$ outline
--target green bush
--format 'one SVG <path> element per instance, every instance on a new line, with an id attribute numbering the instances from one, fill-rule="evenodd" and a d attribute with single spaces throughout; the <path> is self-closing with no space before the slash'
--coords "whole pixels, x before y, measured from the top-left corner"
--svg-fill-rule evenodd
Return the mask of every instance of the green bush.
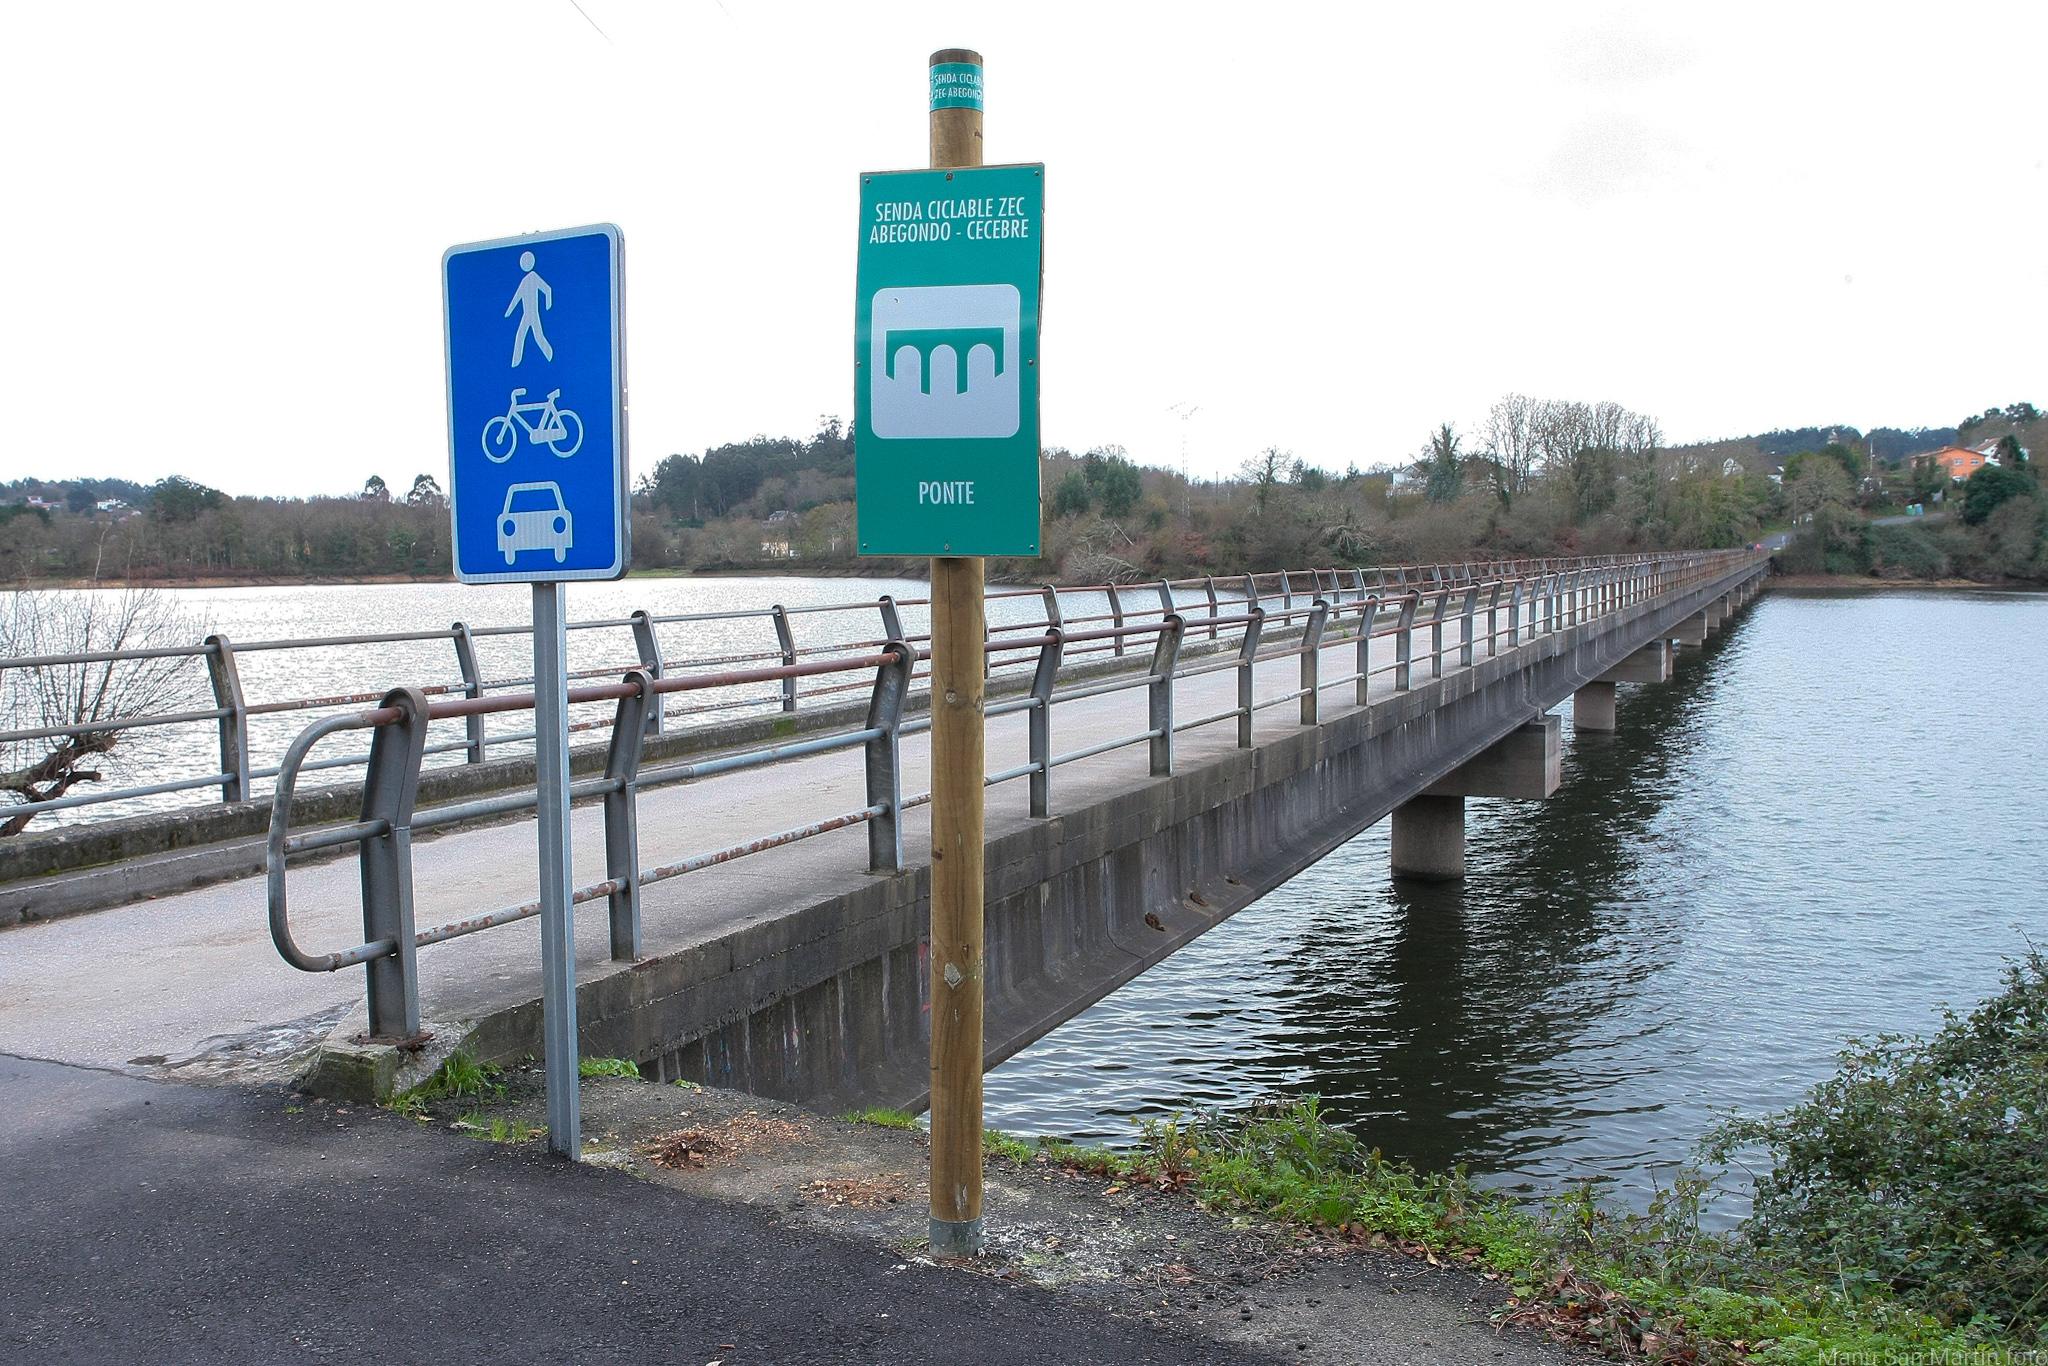
<path id="1" fill-rule="evenodd" d="M 1867 546 L 1871 572 L 1881 578 L 1912 578 L 1929 579 L 1946 577 L 1950 571 L 1949 560 L 1932 534 L 1921 525 L 1873 525 L 1869 528 Z"/>
<path id="2" fill-rule="evenodd" d="M 1997 508 L 2010 499 L 2033 494 L 2036 486 L 2032 476 L 2024 471 L 1986 464 L 1969 478 L 1964 489 L 1961 514 L 1963 522 L 1973 526 L 1983 524 Z"/>
<path id="3" fill-rule="evenodd" d="M 1774 1167 L 1758 1181 L 1755 1211 L 1744 1236 L 1758 1248 L 1854 1288 L 1881 1290 L 1948 1323 L 2048 1347 L 2048 959 L 2035 952 L 2005 974 L 2004 989 L 1965 1017 L 1948 1011 L 1942 1028 L 1927 1041 L 1891 1036 L 1854 1044 L 1842 1054 L 1842 1068 L 1803 1103 L 1775 1117 L 1729 1123 L 1715 1137 L 1711 1154 L 1719 1160 L 1743 1144 L 1767 1148 Z"/>

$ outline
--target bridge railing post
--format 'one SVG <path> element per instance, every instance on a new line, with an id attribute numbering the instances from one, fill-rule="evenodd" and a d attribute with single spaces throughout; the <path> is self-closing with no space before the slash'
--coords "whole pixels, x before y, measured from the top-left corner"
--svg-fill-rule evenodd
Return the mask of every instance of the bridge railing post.
<path id="1" fill-rule="evenodd" d="M 390 942 L 393 950 L 365 963 L 370 1037 L 384 1041 L 407 1041 L 418 1037 L 420 1027 L 410 831 L 428 725 L 427 699 L 416 688 L 387 692 L 381 705 L 398 709 L 401 719 L 374 730 L 368 760 L 359 819 L 380 824 L 382 833 L 361 840 L 359 858 L 365 943 Z"/>
<path id="2" fill-rule="evenodd" d="M 614 961 L 637 961 L 643 954 L 637 810 L 637 781 L 645 736 L 650 732 L 648 712 L 661 709 L 652 670 L 642 667 L 627 671 L 623 679 L 636 690 L 619 700 L 607 754 L 603 808 L 607 878 L 612 885 L 608 895 L 610 955 Z"/>
<path id="3" fill-rule="evenodd" d="M 1166 616 L 1156 642 L 1152 660 L 1148 690 L 1148 726 L 1150 733 L 1150 771 L 1153 776 L 1170 776 L 1173 771 L 1173 693 L 1174 675 L 1186 622 L 1177 612 Z"/>
<path id="4" fill-rule="evenodd" d="M 473 700 L 483 696 L 482 679 L 470 630 L 465 622 L 457 621 L 451 625 L 452 638 L 463 685 L 463 696 Z M 487 744 L 485 718 L 481 714 L 465 717 L 465 764 L 479 764 L 485 761 Z"/>
<path id="5" fill-rule="evenodd" d="M 658 681 L 665 676 L 665 666 L 659 641 L 651 616 L 643 608 L 632 613 L 632 629 L 636 651 L 642 666 L 649 674 L 652 680 Z M 657 700 L 645 709 L 644 725 L 647 735 L 661 735 L 665 728 L 663 709 Z"/>
<path id="6" fill-rule="evenodd" d="M 1403 595 L 1397 621 L 1395 683 L 1396 691 L 1410 690 L 1412 683 L 1413 628 L 1420 600 L 1419 592 L 1408 592 Z"/>
<path id="7" fill-rule="evenodd" d="M 1460 667 L 1471 668 L 1475 661 L 1475 628 L 1479 589 L 1475 581 L 1466 588 L 1462 606 L 1460 632 Z"/>
<path id="8" fill-rule="evenodd" d="M 885 642 L 902 641 L 905 637 L 900 612 L 892 595 L 882 595 L 877 602 Z"/>
<path id="9" fill-rule="evenodd" d="M 1208 629 L 1209 639 L 1214 640 L 1218 638 L 1218 629 L 1215 619 L 1220 615 L 1218 594 L 1213 576 L 1205 576 L 1204 587 L 1208 608 L 1208 614 L 1211 623 Z"/>
<path id="10" fill-rule="evenodd" d="M 1512 585 L 1508 608 L 1508 636 L 1511 647 L 1518 647 L 1521 642 L 1521 611 L 1524 589 L 1524 582 L 1518 578 Z"/>
<path id="11" fill-rule="evenodd" d="M 1254 666 L 1266 610 L 1255 603 L 1248 610 L 1249 620 L 1245 626 L 1236 670 L 1237 684 L 1237 743 L 1240 748 L 1250 748 L 1253 742 L 1254 692 Z"/>
<path id="12" fill-rule="evenodd" d="M 1356 645 L 1356 679 L 1355 702 L 1360 707 L 1368 706 L 1370 700 L 1371 672 L 1370 662 L 1371 646 L 1380 604 L 1380 596 L 1376 593 L 1362 593 L 1359 636 Z"/>
<path id="13" fill-rule="evenodd" d="M 1290 572 L 1284 569 L 1279 572 L 1279 578 L 1282 608 L 1282 612 L 1290 623 L 1293 606 L 1292 600 L 1293 596 Z"/>
<path id="14" fill-rule="evenodd" d="M 1330 609 L 1328 601 L 1318 597 L 1312 606 L 1300 649 L 1299 685 L 1301 689 L 1299 719 L 1301 726 L 1318 725 L 1320 682 L 1320 648 Z"/>
<path id="15" fill-rule="evenodd" d="M 868 819 L 869 872 L 899 872 L 903 865 L 903 842 L 901 828 L 900 725 L 917 653 L 897 635 L 884 648 L 891 658 L 878 668 L 864 728 L 880 732 L 864 745 L 865 790 L 868 806 L 880 810 Z"/>
<path id="16" fill-rule="evenodd" d="M 1440 678 L 1442 674 L 1442 661 L 1444 653 L 1444 639 L 1443 626 L 1451 591 L 1447 586 L 1438 589 L 1431 621 L 1431 661 L 1433 678 Z"/>
<path id="17" fill-rule="evenodd" d="M 1501 599 L 1506 584 L 1497 577 L 1492 584 L 1487 609 L 1487 653 L 1490 658 L 1498 654 L 1498 618 Z"/>
<path id="18" fill-rule="evenodd" d="M 224 776 L 221 786 L 222 802 L 247 801 L 251 795 L 250 762 L 247 721 L 248 713 L 232 645 L 227 635 L 217 633 L 206 637 L 206 662 L 216 706 L 222 713 L 217 720 L 220 771 Z"/>
<path id="19" fill-rule="evenodd" d="M 1049 816 L 1049 793 L 1051 762 L 1051 711 L 1054 685 L 1063 650 L 1063 628 L 1055 624 L 1049 626 L 1037 658 L 1030 693 L 1033 703 L 1028 714 L 1028 743 L 1030 764 L 1029 791 L 1030 814 L 1038 819 Z"/>
<path id="20" fill-rule="evenodd" d="M 1122 632 L 1125 622 L 1118 586 L 1112 583 L 1106 586 L 1107 601 L 1112 622 L 1112 629 L 1119 633 L 1112 638 L 1112 651 L 1115 656 L 1121 657 L 1126 652 L 1126 644 Z"/>
<path id="21" fill-rule="evenodd" d="M 1049 583 L 1041 584 L 1041 592 L 1046 614 L 1046 625 L 1053 627 L 1063 627 L 1063 618 L 1057 588 Z"/>
<path id="22" fill-rule="evenodd" d="M 788 614 L 783 604 L 774 604 L 771 610 L 782 666 L 793 667 L 797 662 L 792 630 Z M 780 680 L 781 710 L 785 713 L 793 713 L 797 708 L 797 679 L 793 676 L 787 676 Z"/>

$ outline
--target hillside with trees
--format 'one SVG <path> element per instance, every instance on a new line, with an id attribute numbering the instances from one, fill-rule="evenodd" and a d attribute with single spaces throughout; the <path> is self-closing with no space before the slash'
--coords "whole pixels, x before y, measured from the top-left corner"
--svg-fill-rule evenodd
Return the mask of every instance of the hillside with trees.
<path id="1" fill-rule="evenodd" d="M 1992 408 L 1951 428 L 1857 430 L 1846 426 L 1787 429 L 1716 442 L 1669 446 L 1655 418 L 1614 404 L 1508 395 L 1495 402 L 1472 430 L 1439 423 L 1407 457 L 1333 471 L 1275 446 L 1247 456 L 1229 477 L 1192 480 L 1110 445 L 1080 452 L 1049 448 L 1042 463 L 1043 556 L 991 564 L 991 573 L 1013 579 L 1083 582 L 1474 557 L 1587 554 L 1747 544 L 1769 526 L 1798 526 L 1797 568 L 1821 572 L 2048 582 L 2041 488 L 2027 452 L 2048 448 L 2048 420 L 2029 403 Z M 148 486 L 113 480 L 23 480 L 0 488 L 0 574 L 11 580 L 344 579 L 449 575 L 447 505 L 435 475 L 423 473 L 396 487 L 377 476 L 346 497 L 237 498 L 175 475 Z M 807 437 L 761 437 L 662 458 L 641 476 L 633 503 L 634 564 L 641 568 L 859 573 L 921 572 L 918 562 L 867 561 L 854 554 L 852 433 L 829 416 Z M 2016 449 L 1965 490 L 1907 457 L 1950 442 L 2004 440 Z M 1917 504 L 1958 514 L 1945 526 L 1869 527 L 1868 518 Z"/>

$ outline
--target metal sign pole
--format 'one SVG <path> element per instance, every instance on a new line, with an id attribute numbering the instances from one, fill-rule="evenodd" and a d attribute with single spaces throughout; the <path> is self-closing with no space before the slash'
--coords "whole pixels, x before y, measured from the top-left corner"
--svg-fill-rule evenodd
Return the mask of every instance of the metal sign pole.
<path id="1" fill-rule="evenodd" d="M 630 559 L 630 486 L 626 433 L 622 234 L 614 224 L 597 224 L 453 246 L 441 258 L 450 451 L 449 496 L 451 543 L 457 578 L 466 583 L 528 582 L 532 587 L 533 677 L 538 863 L 549 1150 L 573 1161 L 581 1157 L 569 805 L 565 590 L 568 580 L 613 580 L 626 574 Z M 465 674 L 475 683 L 474 660 L 464 654 Z"/>
<path id="2" fill-rule="evenodd" d="M 545 1063 L 549 1151 L 573 1161 L 580 1159 L 580 1101 L 572 906 L 572 877 L 568 825 L 569 808 L 565 588 L 561 582 L 535 582 L 532 587 L 535 731 Z"/>
<path id="3" fill-rule="evenodd" d="M 984 563 L 980 557 L 948 556 L 931 559 L 932 633 L 931 1087 L 930 1249 L 938 1256 L 970 1256 L 979 1251 L 983 1240 L 984 884 Z M 932 54 L 933 96 L 930 117 L 930 164 L 934 169 L 982 165 L 981 56 L 969 50 L 945 50 Z M 956 103 L 937 78 L 959 77 L 972 84 L 972 97 Z"/>

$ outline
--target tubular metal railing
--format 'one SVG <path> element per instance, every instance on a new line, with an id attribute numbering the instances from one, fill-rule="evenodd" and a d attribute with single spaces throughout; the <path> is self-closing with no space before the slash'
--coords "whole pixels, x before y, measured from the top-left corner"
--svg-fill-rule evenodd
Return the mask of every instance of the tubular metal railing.
<path id="1" fill-rule="evenodd" d="M 1159 607 L 1131 613 L 1111 594 L 1113 625 L 1061 620 L 1058 593 L 1044 588 L 1047 621 L 992 632 L 983 649 L 992 669 L 1030 667 L 1028 688 L 985 705 L 988 718 L 1027 713 L 1027 762 L 985 774 L 989 786 L 1025 778 L 1032 817 L 1050 815 L 1054 770 L 1113 750 L 1145 745 L 1151 775 L 1172 774 L 1177 734 L 1234 721 L 1237 746 L 1252 746 L 1256 712 L 1294 702 L 1299 725 L 1317 725 L 1325 692 L 1350 687 L 1354 705 L 1366 706 L 1375 677 L 1390 674 L 1395 691 L 1414 686 L 1418 637 L 1426 633 L 1430 677 L 1442 677 L 1447 656 L 1468 669 L 1479 658 L 1729 573 L 1746 552 L 1704 553 L 1514 566 L 1499 574 L 1431 569 L 1425 578 L 1319 574 L 1303 593 L 1285 577 L 1248 576 L 1203 594 L 1203 615 L 1184 613 L 1171 584 L 1158 584 Z M 929 715 L 905 716 L 917 665 L 930 657 L 919 638 L 904 638 L 890 599 L 881 600 L 888 639 L 853 643 L 840 658 L 808 659 L 791 644 L 773 666 L 666 675 L 656 661 L 633 664 L 619 681 L 570 688 L 570 704 L 614 704 L 604 771 L 571 783 L 571 798 L 602 801 L 607 876 L 572 893 L 572 905 L 606 900 L 614 959 L 642 957 L 641 891 L 649 885 L 826 833 L 865 824 L 869 872 L 892 872 L 903 867 L 902 814 L 931 798 L 903 793 L 900 739 L 930 726 Z M 411 1039 L 421 1028 L 415 955 L 420 948 L 535 916 L 540 903 L 529 901 L 423 930 L 416 927 L 410 845 L 415 832 L 532 810 L 537 796 L 529 790 L 415 810 L 432 723 L 461 721 L 467 746 L 483 716 L 532 711 L 532 693 L 435 698 L 423 687 L 384 693 L 376 708 L 323 717 L 297 735 L 277 766 L 267 850 L 269 927 L 286 962 L 309 973 L 366 964 L 372 1036 Z M 860 748 L 865 783 L 863 805 L 651 868 L 641 865 L 637 802 L 642 791 L 794 758 Z M 868 691 L 863 723 L 846 730 L 646 768 L 643 748 L 666 698 L 743 685 L 774 685 L 777 696 L 793 700 L 803 681 Z M 286 873 L 291 856 L 350 846 L 360 853 L 364 942 L 335 952 L 307 953 L 291 933 Z M 358 821 L 292 834 L 291 811 L 299 774 L 322 767 L 310 757 L 321 740 L 355 730 L 372 732 Z M 1143 726 L 1063 753 L 1053 749 L 1055 706 L 1138 689 L 1146 694 Z M 1236 671 L 1236 706 L 1176 721 L 1175 683 L 1225 670 Z M 1082 653 L 1124 655 L 1150 645 L 1143 669 L 1058 683 L 1062 666 Z M 1298 687 L 1260 698 L 1253 687 L 1258 663 L 1298 658 Z M 1321 674 L 1324 650 L 1348 635 L 1355 651 L 1353 668 L 1330 679 Z M 1190 633 L 1206 633 L 1216 647 L 1183 655 Z M 1375 643 L 1392 637 L 1391 658 L 1375 659 Z"/>
<path id="2" fill-rule="evenodd" d="M 530 676 L 489 677 L 479 660 L 477 642 L 531 635 L 527 625 L 477 626 L 457 622 L 445 629 L 235 642 L 217 632 L 197 645 L 0 658 L 0 677 L 18 669 L 186 657 L 203 663 L 214 704 L 211 708 L 108 717 L 79 723 L 0 730 L 0 744 L 113 731 L 212 727 L 213 770 L 144 785 L 113 786 L 36 801 L 0 804 L 0 817 L 65 812 L 216 788 L 219 803 L 255 799 L 261 782 L 279 779 L 285 762 L 261 763 L 251 750 L 251 719 L 358 707 L 385 698 L 384 688 L 328 695 L 252 699 L 242 680 L 241 663 L 251 657 L 446 642 L 456 677 L 415 688 L 423 698 L 476 701 L 530 687 Z M 651 736 L 665 733 L 673 722 L 710 722 L 725 714 L 765 708 L 796 714 L 802 697 L 820 703 L 846 702 L 863 684 L 829 680 L 800 690 L 800 680 L 818 676 L 792 671 L 807 659 L 881 647 L 891 641 L 926 646 L 929 636 L 904 631 L 902 609 L 928 606 L 928 600 L 884 597 L 866 601 L 721 612 L 650 614 L 572 622 L 571 632 L 624 633 L 631 652 L 623 658 L 571 671 L 572 682 L 643 668 L 656 683 L 693 670 L 740 666 L 758 684 L 702 684 L 660 693 L 713 693 L 686 706 L 651 705 L 640 722 Z M 989 639 L 1008 642 L 1028 632 L 1083 632 L 1085 643 L 1064 653 L 1063 663 L 1088 655 L 1123 657 L 1136 638 L 1128 626 L 1182 613 L 1213 643 L 1242 602 L 1276 599 L 1289 620 L 1307 620 L 1300 602 L 1355 603 L 1369 595 L 1427 594 L 1513 579 L 1559 582 L 1651 562 L 1651 556 L 1519 560 L 1347 570 L 1315 569 L 1125 584 L 1000 589 L 988 594 L 991 603 L 1035 597 L 1043 602 L 1043 617 L 992 624 Z M 492 733 L 484 721 L 505 709 L 468 709 L 461 736 L 436 741 L 423 752 L 477 765 L 533 739 L 531 729 Z M 773 645 L 719 654 L 665 650 L 660 628 L 702 628 L 710 623 L 767 626 Z M 833 614 L 878 621 L 879 635 L 850 627 L 851 639 L 799 644 L 797 618 L 818 619 Z M 325 757 L 298 772 L 364 766 L 369 753 Z M 1081 598 L 1100 599 L 1107 610 L 1069 616 L 1066 605 Z M 1439 646 L 1447 601 L 1437 595 L 1429 625 Z M 610 728 L 615 718 L 601 715 L 571 724 L 578 733 Z M 991 655 L 991 671 L 1036 663 Z M 1158 605 L 1132 605 L 1154 594 Z"/>

